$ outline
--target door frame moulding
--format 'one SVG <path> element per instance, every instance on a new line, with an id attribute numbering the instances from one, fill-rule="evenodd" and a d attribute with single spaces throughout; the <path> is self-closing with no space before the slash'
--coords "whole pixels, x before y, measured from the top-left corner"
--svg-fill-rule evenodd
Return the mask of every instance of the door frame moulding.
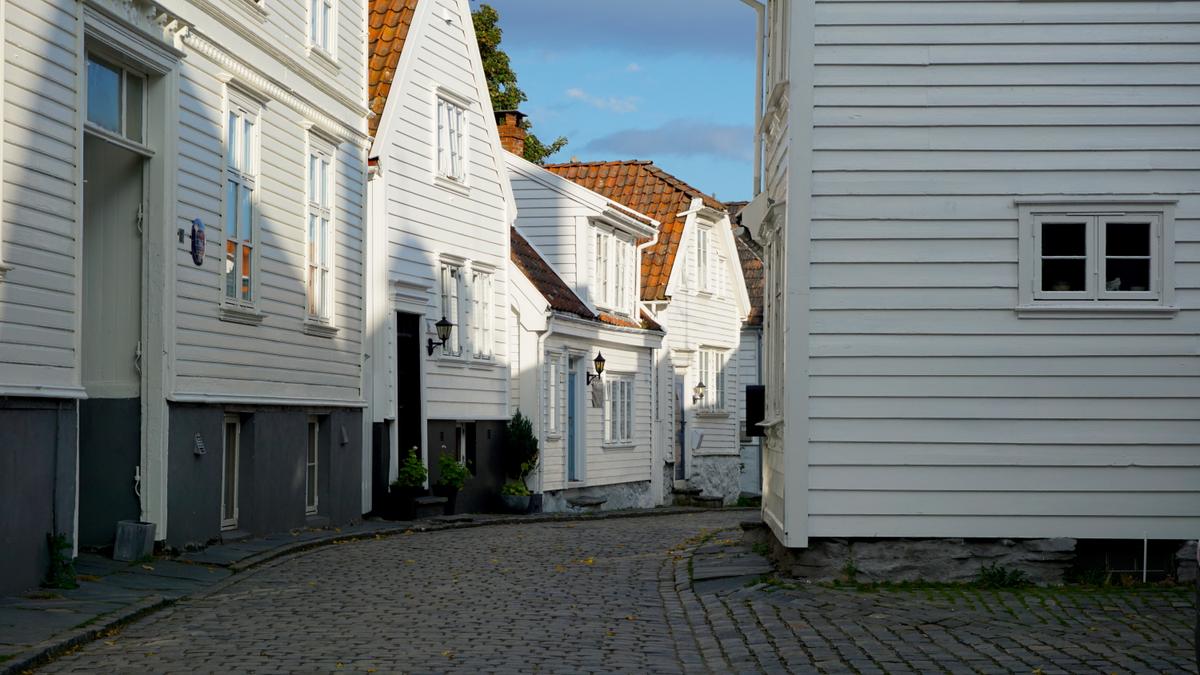
<path id="1" fill-rule="evenodd" d="M 156 523 L 156 539 L 166 539 L 168 526 L 167 503 L 168 392 L 174 390 L 173 367 L 175 279 L 173 232 L 176 228 L 177 138 L 179 107 L 179 64 L 185 53 L 176 47 L 179 32 L 188 26 L 156 4 L 147 3 L 150 13 L 138 13 L 138 4 L 104 0 L 91 0 L 79 5 L 77 18 L 84 29 L 76 34 L 76 64 L 78 73 L 84 73 L 89 48 L 117 56 L 122 62 L 146 73 L 145 147 L 154 153 L 144 160 L 145 187 L 142 195 L 145 209 L 142 243 L 142 287 L 141 444 L 139 455 L 141 519 Z M 76 228 L 82 234 L 83 212 L 83 157 L 86 122 L 86 75 L 76 93 Z M 75 316 L 76 377 L 81 377 L 82 311 Z M 82 298 L 82 235 L 76 241 L 76 298 Z"/>

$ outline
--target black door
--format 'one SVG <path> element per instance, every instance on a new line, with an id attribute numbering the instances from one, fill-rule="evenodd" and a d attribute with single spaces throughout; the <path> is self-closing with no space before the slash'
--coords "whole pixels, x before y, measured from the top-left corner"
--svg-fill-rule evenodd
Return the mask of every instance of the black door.
<path id="1" fill-rule="evenodd" d="M 420 457 L 421 433 L 421 408 L 422 404 L 420 324 L 421 320 L 417 314 L 397 313 L 397 348 L 396 373 L 397 380 L 396 395 L 397 409 L 396 430 L 401 463 L 410 449 L 417 446 Z"/>

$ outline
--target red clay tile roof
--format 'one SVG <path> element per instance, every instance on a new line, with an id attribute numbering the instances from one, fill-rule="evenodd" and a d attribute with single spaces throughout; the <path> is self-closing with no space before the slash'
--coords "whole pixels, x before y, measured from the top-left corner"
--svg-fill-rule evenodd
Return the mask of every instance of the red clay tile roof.
<path id="1" fill-rule="evenodd" d="M 739 258 L 750 302 L 750 308 L 746 321 L 747 325 L 762 325 L 763 317 L 763 303 L 765 288 L 765 274 L 764 262 L 757 246 L 738 236 L 734 236 Z M 746 206 L 748 202 L 731 202 L 726 205 L 731 215 L 731 224 L 735 229 L 741 226 L 741 210 Z"/>
<path id="2" fill-rule="evenodd" d="M 726 207 L 722 203 L 667 173 L 649 161 L 639 160 L 604 162 L 575 162 L 563 164 L 547 164 L 544 168 L 660 222 L 658 242 L 644 251 L 641 268 L 642 298 L 648 301 L 667 299 L 666 289 L 681 240 L 685 219 L 676 215 L 689 209 L 693 198 L 701 198 L 706 206 L 723 211 Z"/>
<path id="3" fill-rule="evenodd" d="M 586 319 L 594 320 L 598 318 L 515 228 L 510 228 L 511 236 L 511 259 L 547 301 L 553 310 L 573 314 Z"/>
<path id="4" fill-rule="evenodd" d="M 396 72 L 396 68 L 412 23 L 418 0 L 370 0 L 368 60 L 368 107 L 375 114 L 368 121 L 370 135 L 375 136 Z"/>
<path id="5" fill-rule="evenodd" d="M 661 327 L 642 311 L 640 323 L 624 317 L 605 312 L 593 313 L 586 305 L 569 287 L 545 260 L 515 228 L 510 228 L 511 238 L 511 258 L 514 263 L 531 282 L 542 296 L 546 298 L 552 310 L 572 314 L 586 319 L 620 327 L 662 331 Z"/>

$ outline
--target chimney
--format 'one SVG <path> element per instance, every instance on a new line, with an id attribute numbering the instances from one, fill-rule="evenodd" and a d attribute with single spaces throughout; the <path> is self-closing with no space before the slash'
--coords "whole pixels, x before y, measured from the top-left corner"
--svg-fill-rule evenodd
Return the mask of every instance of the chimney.
<path id="1" fill-rule="evenodd" d="M 515 110 L 494 111 L 502 147 L 506 150 L 518 156 L 523 157 L 527 133 L 522 124 L 527 115 Z"/>

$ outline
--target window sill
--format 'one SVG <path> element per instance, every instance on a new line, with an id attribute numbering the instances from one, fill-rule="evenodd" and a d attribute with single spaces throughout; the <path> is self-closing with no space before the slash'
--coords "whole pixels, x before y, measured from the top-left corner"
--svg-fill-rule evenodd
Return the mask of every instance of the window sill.
<path id="1" fill-rule="evenodd" d="M 257 310 L 228 305 L 221 305 L 219 312 L 219 320 L 228 322 L 254 326 L 260 325 L 265 318 L 264 314 Z"/>
<path id="2" fill-rule="evenodd" d="M 731 412 L 724 410 L 698 410 L 694 412 L 696 417 L 705 418 L 726 418 L 730 417 Z"/>
<path id="3" fill-rule="evenodd" d="M 330 324 L 312 320 L 305 320 L 303 327 L 303 332 L 308 335 L 325 338 L 333 338 L 337 336 L 339 332 L 339 328 Z"/>
<path id="4" fill-rule="evenodd" d="M 468 196 L 470 193 L 470 188 L 465 182 L 456 180 L 440 175 L 434 175 L 434 185 L 463 196 Z"/>
<path id="5" fill-rule="evenodd" d="M 634 450 L 638 448 L 639 444 L 633 441 L 629 441 L 627 442 L 617 442 L 603 443 L 601 447 L 605 450 Z"/>
<path id="6" fill-rule="evenodd" d="M 335 74 L 337 73 L 339 68 L 338 63 L 335 57 L 324 49 L 318 46 L 310 44 L 308 50 L 310 58 L 327 70 Z"/>
<path id="7" fill-rule="evenodd" d="M 1172 306 L 1142 304 L 1131 301 L 1127 303 L 1098 303 L 1094 302 L 1082 303 L 1043 303 L 1020 305 L 1014 309 L 1019 318 L 1122 318 L 1171 318 L 1178 314 L 1180 308 Z"/>
<path id="8" fill-rule="evenodd" d="M 494 359 L 485 359 L 477 357 L 466 362 L 471 369 L 482 370 L 491 370 L 499 366 L 498 362 Z"/>

